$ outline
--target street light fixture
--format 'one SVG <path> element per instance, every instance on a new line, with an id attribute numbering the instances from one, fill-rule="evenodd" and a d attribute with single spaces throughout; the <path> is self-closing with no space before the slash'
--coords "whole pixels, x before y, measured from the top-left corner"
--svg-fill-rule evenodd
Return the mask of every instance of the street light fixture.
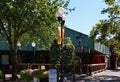
<path id="1" fill-rule="evenodd" d="M 19 42 L 17 43 L 18 49 L 18 53 L 17 57 L 20 57 L 20 55 L 21 43 Z"/>
<path id="2" fill-rule="evenodd" d="M 34 42 L 32 42 L 33 52 L 33 57 L 34 55 L 33 59 L 33 63 L 35 63 L 35 49 L 36 43 Z"/>
<path id="3" fill-rule="evenodd" d="M 19 42 L 18 41 L 17 45 L 20 49 L 21 46 L 21 43 Z"/>
<path id="4" fill-rule="evenodd" d="M 64 41 L 64 26 L 66 17 L 64 12 L 64 8 L 63 7 L 59 7 L 57 13 L 56 11 L 56 16 L 59 23 L 58 30 L 58 44 L 61 44 L 61 48 Z"/>

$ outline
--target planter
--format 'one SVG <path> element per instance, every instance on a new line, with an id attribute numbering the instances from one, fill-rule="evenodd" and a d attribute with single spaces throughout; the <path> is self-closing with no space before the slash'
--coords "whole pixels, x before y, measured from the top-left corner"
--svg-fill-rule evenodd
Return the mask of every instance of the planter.
<path id="1" fill-rule="evenodd" d="M 48 77 L 44 78 L 40 78 L 40 82 L 48 82 Z"/>
<path id="2" fill-rule="evenodd" d="M 33 82 L 48 82 L 48 78 L 45 78 L 33 77 Z"/>
<path id="3" fill-rule="evenodd" d="M 33 82 L 40 82 L 40 78 L 38 77 L 33 77 Z"/>

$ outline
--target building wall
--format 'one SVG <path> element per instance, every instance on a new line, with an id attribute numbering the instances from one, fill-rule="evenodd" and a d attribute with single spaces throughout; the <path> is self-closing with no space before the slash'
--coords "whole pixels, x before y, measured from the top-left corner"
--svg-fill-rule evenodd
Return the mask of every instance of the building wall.
<path id="1" fill-rule="evenodd" d="M 89 47 L 91 49 L 95 48 L 94 47 L 94 42 L 87 36 L 89 35 L 86 35 L 80 32 L 67 28 L 65 30 L 65 37 L 70 37 L 74 45 L 77 46 L 82 45 L 80 46 Z M 77 40 L 77 36 L 80 36 L 81 34 L 81 38 L 79 39 L 80 41 Z"/>
<path id="2" fill-rule="evenodd" d="M 98 56 L 94 56 L 93 59 L 93 64 L 104 63 L 105 63 L 105 56 L 97 55 Z"/>
<path id="3" fill-rule="evenodd" d="M 84 59 L 86 60 L 92 57 L 92 56 L 90 55 L 95 53 L 91 53 L 90 50 L 95 50 L 95 45 L 93 41 L 86 35 L 80 32 L 67 28 L 65 28 L 65 37 L 70 37 L 72 41 L 76 48 L 77 50 L 77 47 L 81 47 L 80 50 L 80 52 L 78 52 L 81 56 L 83 59 L 83 61 L 82 59 L 83 63 L 85 63 Z M 31 42 L 25 42 L 23 43 L 22 44 L 21 49 L 18 49 L 18 51 L 21 51 L 20 54 L 22 58 L 25 58 L 21 60 L 23 60 L 23 64 L 25 61 L 26 63 L 30 62 L 34 62 L 30 60 L 33 60 L 33 49 L 31 45 Z M 36 52 L 36 56 L 39 56 L 35 58 L 37 58 L 37 62 L 43 62 L 39 59 L 42 59 L 44 60 L 44 63 L 48 60 L 44 58 L 48 58 L 46 57 L 46 53 L 48 57 L 48 53 L 44 52 L 39 52 L 41 51 L 40 48 L 42 47 L 40 43 L 39 45 L 38 42 L 35 48 Z M 4 52 L 4 50 L 8 51 L 8 46 L 5 40 L 1 37 L 0 38 L 1 42 L 0 43 L 0 47 L 1 45 L 0 50 L 1 50 L 0 52 Z M 104 52 L 104 50 L 105 49 L 100 47 L 100 50 L 102 49 Z M 101 58 L 97 58 L 97 57 L 95 58 L 99 60 Z M 7 55 L 10 55 L 8 54 L 10 53 L 6 52 Z M 96 59 L 95 61 L 94 59 L 95 63 L 97 63 Z M 81 37 L 79 38 L 77 40 L 77 37 Z M 43 54 L 45 56 L 42 58 Z M 99 46 L 100 44 L 96 46 L 99 47 Z M 43 53 L 42 54 L 42 55 L 39 54 Z M 2 55 L 4 54 L 0 54 L 1 55 Z M 48 59 L 50 60 L 49 57 Z M 98 49 L 99 49 L 99 48 L 96 48 Z"/>

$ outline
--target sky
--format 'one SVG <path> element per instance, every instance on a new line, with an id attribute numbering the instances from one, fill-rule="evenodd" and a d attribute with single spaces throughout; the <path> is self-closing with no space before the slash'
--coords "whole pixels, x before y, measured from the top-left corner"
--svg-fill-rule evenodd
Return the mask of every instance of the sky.
<path id="1" fill-rule="evenodd" d="M 101 14 L 101 10 L 104 8 L 107 8 L 107 5 L 102 1 L 104 0 L 70 0 L 69 8 L 74 8 L 75 6 L 75 11 L 69 12 L 69 14 L 68 14 L 66 19 L 65 24 L 68 28 L 70 28 L 79 32 L 83 32 L 81 33 L 89 35 L 90 31 L 95 24 L 99 22 L 99 20 L 104 19 L 108 18 L 107 17 L 107 15 L 105 14 Z"/>

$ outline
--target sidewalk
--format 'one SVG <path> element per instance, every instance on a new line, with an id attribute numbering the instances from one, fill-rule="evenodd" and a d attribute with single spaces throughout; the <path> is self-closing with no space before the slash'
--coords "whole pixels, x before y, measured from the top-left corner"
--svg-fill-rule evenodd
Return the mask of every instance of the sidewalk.
<path id="1" fill-rule="evenodd" d="M 116 82 L 120 82 L 120 66 L 118 69 L 114 70 L 106 70 L 102 72 L 94 74 L 91 76 L 82 76 L 82 77 L 78 75 L 75 75 L 75 81 L 73 81 L 73 78 L 72 77 L 70 78 L 71 77 L 65 78 L 67 80 L 64 82 Z"/>

